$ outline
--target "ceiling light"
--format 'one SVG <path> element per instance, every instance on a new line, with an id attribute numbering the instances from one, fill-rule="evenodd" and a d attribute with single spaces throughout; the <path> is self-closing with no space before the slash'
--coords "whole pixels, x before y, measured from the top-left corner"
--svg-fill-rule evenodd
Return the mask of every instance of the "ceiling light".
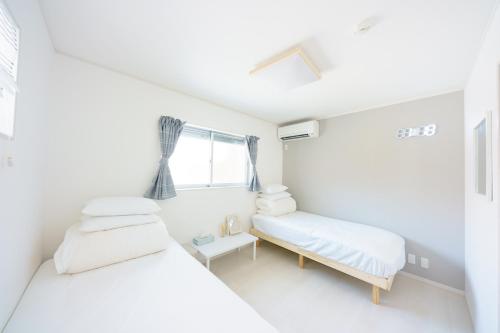
<path id="1" fill-rule="evenodd" d="M 280 54 L 260 64 L 250 71 L 250 75 L 262 79 L 275 86 L 285 89 L 292 89 L 319 80 L 321 76 L 319 69 L 315 66 L 311 60 L 300 47 L 297 47 Z"/>
<path id="2" fill-rule="evenodd" d="M 360 34 L 368 32 L 377 22 L 377 19 L 374 17 L 370 17 L 365 19 L 358 24 L 356 29 L 356 33 L 360 33 Z"/>

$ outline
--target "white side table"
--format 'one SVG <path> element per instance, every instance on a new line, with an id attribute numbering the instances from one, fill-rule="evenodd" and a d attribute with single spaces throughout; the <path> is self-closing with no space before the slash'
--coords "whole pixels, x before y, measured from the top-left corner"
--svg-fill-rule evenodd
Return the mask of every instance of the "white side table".
<path id="1" fill-rule="evenodd" d="M 215 239 L 213 242 L 203 245 L 199 246 L 192 244 L 193 248 L 197 250 L 206 260 L 206 266 L 209 271 L 210 269 L 210 263 L 211 259 L 215 257 L 240 248 L 241 247 L 253 243 L 253 260 L 257 259 L 256 258 L 256 242 L 258 238 L 254 236 L 244 232 L 238 234 Z"/>

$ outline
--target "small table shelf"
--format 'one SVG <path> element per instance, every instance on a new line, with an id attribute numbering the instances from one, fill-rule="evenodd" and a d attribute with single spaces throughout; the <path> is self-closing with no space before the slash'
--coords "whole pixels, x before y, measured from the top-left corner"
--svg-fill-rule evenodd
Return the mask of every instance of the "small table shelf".
<path id="1" fill-rule="evenodd" d="M 246 245 L 253 244 L 253 260 L 257 259 L 256 258 L 256 242 L 258 238 L 254 236 L 244 232 L 238 234 L 215 239 L 213 242 L 203 245 L 199 246 L 192 244 L 192 247 L 198 251 L 206 260 L 206 266 L 209 271 L 210 269 L 210 263 L 211 259 L 215 257 L 229 252 L 240 248 Z"/>

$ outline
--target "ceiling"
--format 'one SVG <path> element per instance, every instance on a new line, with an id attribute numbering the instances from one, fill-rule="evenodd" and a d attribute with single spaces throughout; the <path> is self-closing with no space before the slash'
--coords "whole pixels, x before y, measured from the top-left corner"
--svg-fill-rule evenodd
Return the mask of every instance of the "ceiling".
<path id="1" fill-rule="evenodd" d="M 463 89 L 481 43 L 482 37 L 497 0 L 377 0 L 251 0 L 197 0 L 91 0 L 79 1 L 57 0 L 40 0 L 55 48 L 61 52 L 193 96 L 276 123 L 281 123 L 310 118 L 323 118 L 422 97 Z M 322 72 L 321 80 L 290 90 L 278 89 L 247 74 L 255 65 L 295 45 L 301 45 Z M 370 16 L 378 23 L 365 34 L 355 33 L 358 23 Z"/>

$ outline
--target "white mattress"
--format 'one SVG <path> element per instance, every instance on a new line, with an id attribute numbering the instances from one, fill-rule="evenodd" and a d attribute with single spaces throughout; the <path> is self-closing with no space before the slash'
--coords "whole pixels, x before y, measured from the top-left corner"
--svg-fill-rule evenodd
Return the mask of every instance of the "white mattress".
<path id="1" fill-rule="evenodd" d="M 106 267 L 73 275 L 57 275 L 52 260 L 45 262 L 38 270 L 6 328 L 4 333 L 60 333 L 161 332 L 276 332 L 274 328 L 264 320 L 247 304 L 185 251 L 179 244 L 172 240 L 166 251 Z"/>
<path id="2" fill-rule="evenodd" d="M 361 224 L 334 219 L 304 212 L 298 211 L 293 213 L 277 217 L 255 214 L 252 219 L 254 228 L 269 235 L 293 244 L 309 251 L 373 275 L 387 278 L 397 273 L 405 264 L 405 246 L 404 239 L 398 235 L 382 229 Z"/>

